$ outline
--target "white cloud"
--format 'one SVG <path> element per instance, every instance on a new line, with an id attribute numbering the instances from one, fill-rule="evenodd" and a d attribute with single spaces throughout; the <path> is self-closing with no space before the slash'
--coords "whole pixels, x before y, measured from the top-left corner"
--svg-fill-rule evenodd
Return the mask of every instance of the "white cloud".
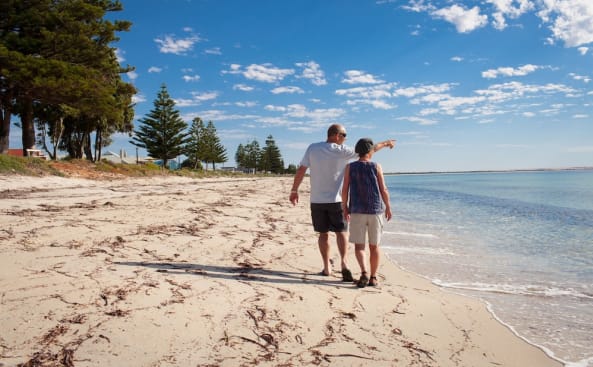
<path id="1" fill-rule="evenodd" d="M 376 78 L 374 75 L 357 70 L 349 70 L 344 73 L 346 76 L 342 81 L 343 83 L 350 84 L 376 84 L 383 83 L 383 81 Z"/>
<path id="2" fill-rule="evenodd" d="M 391 89 L 395 84 L 388 83 L 379 85 L 366 87 L 357 87 L 345 89 L 339 89 L 335 91 L 335 95 L 345 96 L 349 98 L 368 99 L 373 99 L 388 98 L 392 97 Z"/>
<path id="3" fill-rule="evenodd" d="M 238 90 L 248 92 L 253 91 L 254 89 L 253 87 L 243 84 L 236 84 L 233 86 L 233 90 Z"/>
<path id="4" fill-rule="evenodd" d="M 138 75 L 135 71 L 131 71 L 125 74 L 127 75 L 129 79 L 133 81 L 133 80 L 137 79 Z"/>
<path id="5" fill-rule="evenodd" d="M 585 55 L 586 55 L 589 49 L 588 47 L 579 47 L 578 50 L 580 54 L 584 56 Z"/>
<path id="6" fill-rule="evenodd" d="M 190 121 L 194 119 L 192 118 L 199 117 L 205 121 L 215 121 L 242 120 L 254 120 L 260 116 L 254 115 L 228 114 L 226 111 L 216 110 L 207 110 L 203 111 L 189 113 L 182 116 L 185 121 Z"/>
<path id="7" fill-rule="evenodd" d="M 507 26 L 506 22 L 506 18 L 516 19 L 525 13 L 534 9 L 534 5 L 532 1 L 528 0 L 487 0 L 487 2 L 493 4 L 495 10 L 492 15 L 493 19 L 494 19 L 493 24 L 496 29 L 502 30 Z"/>
<path id="8" fill-rule="evenodd" d="M 327 83 L 324 72 L 321 70 L 320 65 L 313 61 L 303 63 L 297 63 L 296 66 L 303 68 L 303 71 L 301 77 L 307 79 L 311 80 L 314 85 L 319 86 L 326 85 Z"/>
<path id="9" fill-rule="evenodd" d="M 452 6 L 434 11 L 430 14 L 434 17 L 443 19 L 455 25 L 458 32 L 463 33 L 467 33 L 487 25 L 488 19 L 488 15 L 480 15 L 480 8 L 476 6 L 470 9 L 466 9 L 456 4 L 452 5 Z"/>
<path id="10" fill-rule="evenodd" d="M 189 99 L 175 99 L 175 102 L 178 107 L 184 107 L 200 105 L 202 102 L 215 99 L 218 97 L 219 93 L 217 92 L 203 92 L 205 93 L 191 92 L 193 98 Z"/>
<path id="11" fill-rule="evenodd" d="M 148 73 L 160 73 L 162 70 L 163 69 L 158 67 L 152 66 L 148 69 Z"/>
<path id="12" fill-rule="evenodd" d="M 452 61 L 459 62 L 463 61 L 463 58 L 458 56 L 452 56 L 450 60 Z"/>
<path id="13" fill-rule="evenodd" d="M 198 43 L 202 39 L 196 35 L 191 35 L 185 38 L 176 39 L 174 35 L 166 35 L 160 38 L 156 38 L 154 41 L 159 45 L 159 51 L 162 53 L 170 53 L 178 55 L 183 55 L 187 52 L 193 49 L 194 44 Z"/>
<path id="14" fill-rule="evenodd" d="M 215 48 L 207 49 L 203 52 L 207 54 L 218 55 L 222 55 L 222 53 L 220 47 L 213 47 Z"/>
<path id="15" fill-rule="evenodd" d="M 313 122 L 318 123 L 325 123 L 336 119 L 345 114 L 344 110 L 339 108 L 321 109 L 315 109 L 311 110 L 300 104 L 290 104 L 292 105 L 284 106 L 267 105 L 263 108 L 268 111 L 281 113 L 285 117 L 304 119 L 308 119 Z"/>
<path id="16" fill-rule="evenodd" d="M 496 78 L 499 76 L 508 76 L 506 77 L 515 76 L 524 76 L 528 74 L 536 71 L 536 70 L 544 68 L 543 66 L 534 65 L 530 64 L 526 64 L 518 68 L 508 67 L 500 67 L 496 69 L 490 69 L 483 72 L 481 77 L 491 79 Z"/>
<path id="17" fill-rule="evenodd" d="M 426 85 L 414 87 L 399 88 L 393 91 L 393 96 L 401 96 L 409 98 L 412 98 L 418 95 L 425 94 L 442 93 L 450 90 L 452 85 L 447 83 L 435 85 Z"/>
<path id="18" fill-rule="evenodd" d="M 584 119 L 590 117 L 586 114 L 576 114 L 572 116 L 574 117 L 572 118 L 579 119 Z"/>
<path id="19" fill-rule="evenodd" d="M 575 80 L 579 81 L 583 81 L 584 83 L 588 83 L 591 81 L 591 77 L 587 76 L 584 76 L 578 75 L 574 73 L 569 73 L 569 76 Z"/>
<path id="20" fill-rule="evenodd" d="M 411 116 L 407 117 L 401 117 L 397 119 L 400 120 L 404 120 L 412 122 L 417 123 L 420 125 L 433 125 L 438 123 L 437 121 L 429 119 L 417 117 L 415 116 Z"/>
<path id="21" fill-rule="evenodd" d="M 545 23 L 550 23 L 549 29 L 552 31 L 554 41 L 555 39 L 563 41 L 566 47 L 576 47 L 588 44 L 593 42 L 593 2 L 590 0 L 540 0 L 542 7 L 537 14 Z"/>
<path id="22" fill-rule="evenodd" d="M 118 48 L 116 48 L 115 51 L 116 60 L 119 62 L 117 63 L 121 63 L 126 60 L 125 59 L 124 54 L 125 56 L 125 51 L 122 50 Z"/>
<path id="23" fill-rule="evenodd" d="M 273 94 L 285 94 L 283 93 L 290 94 L 303 94 L 304 92 L 301 88 L 293 86 L 286 86 L 284 87 L 278 87 L 271 90 L 272 95 Z"/>
<path id="24" fill-rule="evenodd" d="M 530 117 L 529 118 L 536 116 L 536 114 L 532 112 L 524 112 L 522 115 L 526 117 Z"/>
<path id="25" fill-rule="evenodd" d="M 294 69 L 284 69 L 278 68 L 268 63 L 263 64 L 251 64 L 244 69 L 238 64 L 230 64 L 230 70 L 221 72 L 224 74 L 226 73 L 231 74 L 242 74 L 245 78 L 262 82 L 273 83 L 278 82 L 290 75 L 294 74 Z"/>
<path id="26" fill-rule="evenodd" d="M 257 102 L 251 101 L 247 101 L 243 102 L 236 102 L 235 105 L 240 107 L 244 107 L 248 108 L 257 106 L 258 104 Z"/>
<path id="27" fill-rule="evenodd" d="M 140 94 L 136 94 L 132 96 L 132 102 L 136 104 L 139 103 L 145 102 L 146 101 L 146 97 L 144 95 Z"/>
<path id="28" fill-rule="evenodd" d="M 201 80 L 199 75 L 185 75 L 182 77 L 185 82 L 193 82 Z"/>

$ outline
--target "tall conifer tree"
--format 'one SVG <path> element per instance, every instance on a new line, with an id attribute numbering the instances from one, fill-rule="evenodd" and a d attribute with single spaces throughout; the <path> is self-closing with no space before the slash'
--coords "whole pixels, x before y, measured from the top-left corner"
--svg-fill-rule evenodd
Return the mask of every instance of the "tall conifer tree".
<path id="1" fill-rule="evenodd" d="M 131 143 L 139 147 L 146 149 L 150 156 L 159 159 L 163 161 L 163 167 L 167 167 L 168 160 L 173 159 L 184 153 L 188 134 L 186 131 L 188 125 L 181 119 L 179 111 L 175 109 L 175 103 L 169 96 L 166 86 L 163 84 L 159 93 L 154 102 L 154 107 L 147 116 L 138 121 L 142 123 L 134 133 Z"/>

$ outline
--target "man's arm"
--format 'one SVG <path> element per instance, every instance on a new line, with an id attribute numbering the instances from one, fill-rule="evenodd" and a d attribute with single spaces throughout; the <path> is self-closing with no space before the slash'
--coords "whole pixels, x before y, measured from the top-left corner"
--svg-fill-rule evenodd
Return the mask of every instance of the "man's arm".
<path id="1" fill-rule="evenodd" d="M 303 180 L 308 167 L 300 165 L 297 171 L 294 178 L 294 179 L 289 199 L 292 204 L 295 205 L 298 203 L 298 189 Z"/>
<path id="2" fill-rule="evenodd" d="M 392 139 L 388 140 L 375 144 L 373 149 L 375 153 L 385 147 L 390 147 L 388 148 L 393 149 L 395 145 L 396 141 L 395 139 Z"/>

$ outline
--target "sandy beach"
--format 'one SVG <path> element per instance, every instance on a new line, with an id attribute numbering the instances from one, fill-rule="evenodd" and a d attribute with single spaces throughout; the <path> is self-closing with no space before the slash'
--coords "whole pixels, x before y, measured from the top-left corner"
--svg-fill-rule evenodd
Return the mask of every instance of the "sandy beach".
<path id="1" fill-rule="evenodd" d="M 202 178 L 164 177 L 91 180 L 79 178 L 0 176 L 0 366 L 455 366 L 562 366 L 497 322 L 481 301 L 445 292 L 424 279 L 399 268 L 382 258 L 378 287 L 357 288 L 354 284 L 342 282 L 337 267 L 331 277 L 320 276 L 321 262 L 317 247 L 317 238 L 310 225 L 308 179 L 301 186 L 301 202 L 295 208 L 287 200 L 293 178 Z M 348 260 L 355 277 L 359 275 L 352 247 Z M 333 244 L 332 255 L 338 264 L 337 250 Z"/>

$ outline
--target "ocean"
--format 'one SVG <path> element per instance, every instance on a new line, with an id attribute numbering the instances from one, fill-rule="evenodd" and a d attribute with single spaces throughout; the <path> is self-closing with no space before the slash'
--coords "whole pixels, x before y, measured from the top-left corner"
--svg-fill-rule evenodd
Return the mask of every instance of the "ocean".
<path id="1" fill-rule="evenodd" d="M 593 170 L 568 170 L 494 173 L 426 174 L 385 175 L 391 198 L 393 217 L 384 228 L 382 248 L 389 259 L 407 270 L 428 278 L 435 284 L 445 289 L 483 300 L 490 311 L 516 334 L 570 367 L 593 367 Z"/>

